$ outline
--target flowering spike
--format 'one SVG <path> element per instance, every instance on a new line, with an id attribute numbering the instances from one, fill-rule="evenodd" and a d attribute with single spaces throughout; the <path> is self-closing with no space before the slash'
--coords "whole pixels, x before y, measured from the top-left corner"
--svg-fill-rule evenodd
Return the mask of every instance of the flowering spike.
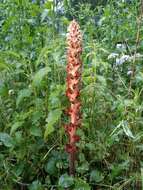
<path id="1" fill-rule="evenodd" d="M 69 141 L 66 147 L 66 151 L 69 153 L 70 157 L 70 174 L 73 175 L 75 174 L 75 168 L 74 164 L 75 160 L 75 154 L 77 151 L 76 142 L 78 142 L 80 138 L 76 133 L 77 127 L 80 127 L 81 123 L 80 110 L 81 104 L 79 99 L 80 93 L 81 70 L 82 64 L 80 57 L 80 56 L 82 52 L 82 37 L 78 23 L 74 20 L 70 23 L 68 30 L 67 41 L 68 46 L 67 53 L 67 63 L 68 61 L 66 72 L 67 70 L 67 74 L 66 85 L 67 83 L 66 90 L 66 95 L 68 98 L 70 103 L 70 107 L 68 109 L 66 113 L 69 115 L 70 119 L 70 124 L 64 126 L 69 138 Z"/>

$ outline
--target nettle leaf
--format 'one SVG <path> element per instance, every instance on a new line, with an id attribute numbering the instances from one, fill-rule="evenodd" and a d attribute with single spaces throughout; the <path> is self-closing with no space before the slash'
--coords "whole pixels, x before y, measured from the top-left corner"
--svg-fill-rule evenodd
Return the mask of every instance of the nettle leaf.
<path id="1" fill-rule="evenodd" d="M 99 183 L 100 182 L 104 179 L 104 177 L 101 172 L 97 170 L 93 170 L 90 174 L 90 181 L 93 182 Z"/>
<path id="2" fill-rule="evenodd" d="M 44 135 L 44 139 L 46 139 L 48 136 L 49 135 L 53 132 L 54 132 L 54 128 L 53 125 L 49 124 L 48 125 L 47 123 L 46 128 Z"/>
<path id="3" fill-rule="evenodd" d="M 48 107 L 50 110 L 53 109 L 60 108 L 61 106 L 61 100 L 62 102 L 61 98 L 65 91 L 65 85 L 58 85 L 55 83 L 54 83 L 50 86 L 50 90 L 49 101 Z"/>
<path id="4" fill-rule="evenodd" d="M 13 134 L 17 129 L 23 125 L 23 122 L 15 122 L 11 127 L 10 135 L 11 134 Z"/>
<path id="5" fill-rule="evenodd" d="M 7 147 L 13 147 L 14 146 L 14 142 L 12 138 L 9 134 L 5 133 L 2 133 L 1 131 L 0 136 L 0 142 L 1 142 Z"/>
<path id="6" fill-rule="evenodd" d="M 31 185 L 30 185 L 28 189 L 31 190 L 43 190 L 43 189 L 42 185 L 40 181 L 36 180 L 37 181 L 33 181 Z"/>
<path id="7" fill-rule="evenodd" d="M 74 183 L 74 178 L 70 176 L 69 176 L 66 174 L 62 175 L 59 179 L 59 186 L 63 188 L 67 188 L 72 186 Z"/>
<path id="8" fill-rule="evenodd" d="M 89 169 L 89 163 L 86 161 L 85 161 L 77 167 L 77 172 L 82 173 L 82 174 L 88 171 Z"/>
<path id="9" fill-rule="evenodd" d="M 45 47 L 43 47 L 41 51 L 39 56 L 38 57 L 37 61 L 36 62 L 36 66 L 40 65 L 42 61 L 43 61 L 45 56 L 49 56 L 47 55 L 52 51 L 50 50 L 49 49 L 46 45 Z"/>
<path id="10" fill-rule="evenodd" d="M 80 179 L 76 179 L 75 181 L 75 185 L 74 190 L 91 190 L 91 189 L 89 185 L 90 184 L 87 184 L 84 180 Z"/>
<path id="11" fill-rule="evenodd" d="M 46 120 L 47 123 L 46 128 L 44 135 L 44 139 L 46 139 L 48 135 L 52 133 L 54 130 L 54 123 L 55 125 L 60 118 L 62 113 L 61 109 L 56 109 L 51 111 L 50 111 L 48 115 L 48 118 Z"/>
<path id="12" fill-rule="evenodd" d="M 44 168 L 46 172 L 50 174 L 51 175 L 55 175 L 57 173 L 56 160 L 55 159 L 52 159 L 48 160 L 48 161 Z"/>
<path id="13" fill-rule="evenodd" d="M 21 89 L 18 95 L 16 102 L 16 106 L 20 106 L 19 105 L 25 98 L 29 98 L 31 96 L 32 92 L 30 89 L 23 89 L 22 91 Z"/>
<path id="14" fill-rule="evenodd" d="M 119 164 L 119 162 L 117 165 L 117 163 L 111 166 L 111 174 L 110 172 L 112 180 L 117 176 L 119 176 L 121 172 L 128 169 L 129 167 L 130 162 L 131 161 L 128 160 L 124 161 L 125 162 Z"/>
<path id="15" fill-rule="evenodd" d="M 13 171 L 16 176 L 20 176 L 24 169 L 24 163 L 22 161 L 21 163 L 15 164 L 13 170 Z"/>
<path id="16" fill-rule="evenodd" d="M 50 72 L 51 72 L 51 68 L 50 67 L 46 67 L 41 69 L 34 75 L 32 85 L 35 87 L 40 87 L 42 81 L 46 75 Z"/>
<path id="17" fill-rule="evenodd" d="M 32 124 L 34 124 L 38 122 L 42 117 L 43 119 L 43 112 L 41 111 L 34 111 L 32 115 Z M 40 105 L 41 107 L 41 104 Z"/>
<path id="18" fill-rule="evenodd" d="M 40 128 L 36 126 L 32 126 L 30 129 L 30 131 L 31 135 L 35 136 L 40 137 L 42 136 L 42 132 L 41 128 Z"/>
<path id="19" fill-rule="evenodd" d="M 46 122 L 50 123 L 51 124 L 55 123 L 60 117 L 62 112 L 60 109 L 57 109 L 50 111 L 48 115 L 48 119 L 47 117 Z"/>

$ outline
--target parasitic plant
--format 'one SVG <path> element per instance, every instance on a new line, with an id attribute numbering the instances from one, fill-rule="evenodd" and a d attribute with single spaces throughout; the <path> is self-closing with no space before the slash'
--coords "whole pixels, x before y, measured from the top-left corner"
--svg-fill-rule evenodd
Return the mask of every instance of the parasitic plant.
<path id="1" fill-rule="evenodd" d="M 81 123 L 80 109 L 81 105 L 79 97 L 80 97 L 81 72 L 82 64 L 80 57 L 82 52 L 82 37 L 78 23 L 74 20 L 70 23 L 68 30 L 67 41 L 68 46 L 67 53 L 67 66 L 66 91 L 66 96 L 68 97 L 70 104 L 69 109 L 68 107 L 67 114 L 69 115 L 70 119 L 70 123 L 65 125 L 65 130 L 68 136 L 69 141 L 67 145 L 66 146 L 66 150 L 69 154 L 69 169 L 70 175 L 75 175 L 75 164 L 77 148 L 76 146 L 76 142 L 78 142 L 80 138 L 79 137 L 76 133 L 77 128 L 80 127 Z"/>

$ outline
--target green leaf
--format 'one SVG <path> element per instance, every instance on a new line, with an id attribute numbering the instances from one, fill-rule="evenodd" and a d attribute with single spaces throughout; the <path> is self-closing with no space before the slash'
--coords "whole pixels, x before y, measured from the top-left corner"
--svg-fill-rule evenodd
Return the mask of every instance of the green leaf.
<path id="1" fill-rule="evenodd" d="M 11 127 L 10 135 L 11 134 L 13 134 L 17 129 L 23 125 L 23 122 L 18 122 L 14 123 Z"/>
<path id="2" fill-rule="evenodd" d="M 127 160 L 123 162 L 119 164 L 119 162 L 117 165 L 117 163 L 113 165 L 111 165 L 111 174 L 110 172 L 112 180 L 117 176 L 120 176 L 121 172 L 125 170 L 128 170 L 129 168 L 130 161 L 128 160 Z"/>
<path id="3" fill-rule="evenodd" d="M 18 177 L 19 176 L 20 176 L 24 169 L 24 163 L 22 161 L 21 163 L 15 164 L 14 168 L 13 169 L 14 174 Z"/>
<path id="4" fill-rule="evenodd" d="M 54 131 L 54 129 L 53 125 L 49 124 L 48 125 L 47 123 L 46 128 L 44 135 L 44 139 L 46 139 L 48 136 L 49 135 Z"/>
<path id="5" fill-rule="evenodd" d="M 29 98 L 31 96 L 32 92 L 30 89 L 23 89 L 22 91 L 21 89 L 18 95 L 16 102 L 16 106 L 20 106 L 19 105 L 25 98 Z"/>
<path id="6" fill-rule="evenodd" d="M 132 132 L 126 123 L 125 125 L 124 123 L 123 128 L 123 129 L 125 133 L 128 137 L 130 137 L 134 139 L 135 138 L 132 133 Z"/>
<path id="7" fill-rule="evenodd" d="M 74 178 L 70 176 L 69 176 L 66 174 L 62 175 L 59 179 L 59 186 L 63 188 L 67 188 L 72 186 L 74 183 Z"/>
<path id="8" fill-rule="evenodd" d="M 43 79 L 51 70 L 49 67 L 46 67 L 41 69 L 34 75 L 32 85 L 35 87 L 40 87 L 41 83 Z"/>
<path id="9" fill-rule="evenodd" d="M 1 71 L 7 69 L 8 69 L 8 65 L 4 62 L 3 61 L 2 63 L 0 59 L 0 68 Z"/>
<path id="10" fill-rule="evenodd" d="M 93 170 L 90 174 L 90 181 L 93 182 L 99 183 L 100 182 L 104 179 L 104 177 L 101 172 L 97 170 Z"/>
<path id="11" fill-rule="evenodd" d="M 76 180 L 75 185 L 75 186 L 74 190 L 91 190 L 90 185 L 89 187 L 89 183 L 88 185 L 84 180 L 80 179 L 76 179 L 75 182 Z"/>
<path id="12" fill-rule="evenodd" d="M 86 146 L 90 151 L 95 151 L 96 148 L 94 143 L 86 143 L 85 147 Z"/>
<path id="13" fill-rule="evenodd" d="M 38 111 L 34 111 L 32 115 L 32 116 L 31 120 L 32 118 L 32 124 L 34 124 L 38 122 L 39 122 L 40 119 L 43 118 L 43 112 L 41 111 L 36 110 Z M 41 103 L 39 106 L 41 107 Z M 35 100 L 34 103 L 36 102 Z M 37 107 L 38 107 L 38 106 L 37 105 Z"/>
<path id="14" fill-rule="evenodd" d="M 86 161 L 85 160 L 82 164 L 77 167 L 77 171 L 82 174 L 83 174 L 89 170 L 89 163 Z"/>
<path id="15" fill-rule="evenodd" d="M 142 188 L 143 186 L 143 168 L 141 168 L 141 176 Z"/>
<path id="16" fill-rule="evenodd" d="M 44 9 L 42 14 L 41 15 L 41 22 L 43 22 L 48 15 L 48 10 L 49 8 L 50 9 L 51 8 L 47 6 L 48 9 L 46 9 Z"/>
<path id="17" fill-rule="evenodd" d="M 7 97 L 8 95 L 8 89 L 4 84 L 0 84 L 0 96 Z"/>
<path id="18" fill-rule="evenodd" d="M 135 139 L 135 137 L 132 133 L 132 132 L 128 126 L 128 122 L 123 120 L 118 124 L 118 125 L 113 131 L 111 134 L 112 136 L 116 131 L 117 130 L 122 127 L 123 130 L 126 135 L 131 138 Z"/>
<path id="19" fill-rule="evenodd" d="M 45 171 L 51 175 L 52 175 L 56 174 L 57 170 L 56 165 L 56 160 L 52 158 L 53 159 L 50 159 L 47 163 L 44 168 L 45 168 Z"/>
<path id="20" fill-rule="evenodd" d="M 57 109 L 50 111 L 48 115 L 48 119 L 47 117 L 46 122 L 51 123 L 49 124 L 53 124 L 60 118 L 62 111 L 60 109 Z"/>
<path id="21" fill-rule="evenodd" d="M 32 126 L 30 129 L 30 131 L 31 135 L 35 136 L 40 137 L 42 136 L 42 132 L 41 128 L 40 128 L 36 126 Z"/>
<path id="22" fill-rule="evenodd" d="M 1 131 L 0 136 L 0 142 L 1 142 L 7 147 L 13 147 L 14 146 L 14 142 L 12 138 L 13 137 L 11 137 L 6 133 L 2 133 Z"/>
<path id="23" fill-rule="evenodd" d="M 49 1 L 45 2 L 44 6 L 46 7 L 44 8 L 51 9 L 52 9 L 53 5 L 53 0 L 47 0 Z M 42 17 L 42 16 L 41 15 L 41 17 Z"/>
<path id="24" fill-rule="evenodd" d="M 36 181 L 33 181 L 31 185 L 30 185 L 28 189 L 31 190 L 43 190 L 41 182 L 40 183 L 37 179 Z"/>
<path id="25" fill-rule="evenodd" d="M 62 112 L 60 109 L 55 109 L 57 110 L 53 110 L 49 112 L 48 117 L 46 120 L 47 123 L 46 128 L 44 135 L 44 139 L 46 139 L 48 135 L 52 133 L 54 130 L 54 124 L 60 119 Z"/>

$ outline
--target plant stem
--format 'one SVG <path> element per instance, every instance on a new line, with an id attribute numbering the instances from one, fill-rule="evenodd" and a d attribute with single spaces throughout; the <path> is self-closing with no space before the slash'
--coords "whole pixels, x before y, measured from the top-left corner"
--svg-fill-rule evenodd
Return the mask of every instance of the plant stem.
<path id="1" fill-rule="evenodd" d="M 71 176 L 75 176 L 75 152 L 71 152 L 69 155 L 69 173 Z"/>

